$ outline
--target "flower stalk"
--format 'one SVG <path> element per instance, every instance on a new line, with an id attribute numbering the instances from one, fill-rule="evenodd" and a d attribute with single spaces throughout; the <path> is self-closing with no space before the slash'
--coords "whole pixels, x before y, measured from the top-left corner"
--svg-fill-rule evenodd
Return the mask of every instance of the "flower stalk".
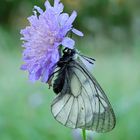
<path id="1" fill-rule="evenodd" d="M 82 136 L 83 140 L 86 140 L 86 130 L 84 129 L 82 129 Z"/>

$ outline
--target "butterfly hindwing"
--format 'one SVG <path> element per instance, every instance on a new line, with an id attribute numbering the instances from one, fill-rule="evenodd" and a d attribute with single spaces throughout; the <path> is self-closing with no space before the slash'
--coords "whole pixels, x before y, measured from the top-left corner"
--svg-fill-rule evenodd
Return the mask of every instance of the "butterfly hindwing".
<path id="1" fill-rule="evenodd" d="M 115 116 L 111 106 L 104 92 L 96 80 L 90 73 L 86 68 L 84 64 L 83 64 L 79 61 L 72 61 L 65 67 L 64 72 L 64 78 L 65 76 L 63 87 L 61 91 L 56 97 L 53 102 L 51 107 L 52 111 L 52 113 L 57 121 L 66 126 L 72 128 L 83 128 L 89 130 L 93 130 L 99 132 L 105 132 L 109 131 L 113 129 L 115 125 Z"/>

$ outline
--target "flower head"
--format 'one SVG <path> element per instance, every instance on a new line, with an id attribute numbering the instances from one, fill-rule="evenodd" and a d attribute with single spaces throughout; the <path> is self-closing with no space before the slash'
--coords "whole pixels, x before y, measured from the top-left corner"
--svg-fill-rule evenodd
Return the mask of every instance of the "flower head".
<path id="1" fill-rule="evenodd" d="M 23 37 L 21 38 L 24 42 L 23 43 L 23 47 L 25 48 L 23 52 L 23 59 L 25 63 L 21 66 L 22 71 L 23 70 L 27 70 L 29 73 L 29 78 L 32 82 L 41 78 L 42 82 L 47 82 L 49 77 L 54 70 L 55 66 L 59 59 L 59 48 L 57 48 L 61 45 L 65 47 L 72 48 L 73 48 L 75 44 L 74 40 L 68 37 L 67 35 L 69 31 L 71 31 L 76 34 L 80 36 L 84 36 L 81 32 L 76 29 L 74 29 L 72 24 L 74 21 L 77 15 L 77 14 L 74 10 L 70 16 L 66 13 L 62 13 L 64 7 L 62 3 L 60 3 L 60 0 L 54 0 L 54 6 L 51 6 L 48 0 L 45 3 L 46 10 L 44 12 L 40 7 L 34 6 L 34 14 L 28 18 L 30 25 L 25 28 L 25 29 L 21 30 L 21 33 Z"/>

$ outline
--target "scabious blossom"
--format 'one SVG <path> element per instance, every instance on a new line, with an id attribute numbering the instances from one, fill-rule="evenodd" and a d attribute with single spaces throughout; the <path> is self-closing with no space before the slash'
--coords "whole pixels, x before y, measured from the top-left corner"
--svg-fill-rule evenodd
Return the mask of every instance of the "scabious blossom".
<path id="1" fill-rule="evenodd" d="M 63 13 L 63 9 L 64 7 L 62 3 L 60 3 L 60 0 L 54 0 L 54 6 L 51 6 L 51 5 L 48 0 L 45 2 L 45 6 L 46 10 L 44 11 L 39 7 L 38 6 L 34 6 L 34 14 L 28 18 L 30 25 L 23 29 L 20 32 L 22 36 L 21 40 L 23 40 L 23 45 L 21 45 L 25 48 L 23 52 L 23 57 L 24 63 L 21 67 L 22 70 L 27 70 L 29 73 L 29 79 L 34 82 L 35 81 L 41 79 L 42 82 L 47 82 L 49 77 L 54 70 L 57 62 L 58 62 L 60 56 L 59 47 L 60 46 L 68 47 L 69 48 L 73 48 L 75 44 L 74 40 L 67 36 L 70 31 L 76 34 L 76 35 L 83 36 L 83 33 L 74 28 L 73 27 L 72 23 L 73 23 L 77 15 L 77 14 L 74 10 L 70 16 L 66 13 Z"/>

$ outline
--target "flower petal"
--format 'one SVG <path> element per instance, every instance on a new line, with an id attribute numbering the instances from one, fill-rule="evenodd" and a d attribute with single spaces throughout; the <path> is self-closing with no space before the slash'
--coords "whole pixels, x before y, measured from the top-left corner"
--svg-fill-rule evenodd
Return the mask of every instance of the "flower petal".
<path id="1" fill-rule="evenodd" d="M 60 6 L 59 5 L 60 0 L 54 0 L 54 7 Z"/>
<path id="2" fill-rule="evenodd" d="M 54 7 L 55 11 L 59 14 L 63 11 L 64 5 L 62 3 L 58 3 L 61 1 L 59 0 L 55 0 L 54 3 Z"/>
<path id="3" fill-rule="evenodd" d="M 71 15 L 67 21 L 66 24 L 66 26 L 70 26 L 74 21 L 77 15 L 77 12 L 75 11 L 73 11 Z"/>
<path id="4" fill-rule="evenodd" d="M 60 56 L 59 55 L 58 49 L 56 48 L 57 49 L 53 50 L 51 57 L 51 61 L 55 64 L 57 62 L 58 62 Z"/>
<path id="5" fill-rule="evenodd" d="M 36 26 L 38 23 L 38 19 L 36 15 L 33 15 L 27 18 L 31 25 L 32 26 Z"/>
<path id="6" fill-rule="evenodd" d="M 36 9 L 41 15 L 43 12 L 43 11 L 40 7 L 36 6 L 34 6 L 35 11 Z"/>
<path id="7" fill-rule="evenodd" d="M 83 36 L 85 35 L 80 31 L 74 28 L 73 27 L 72 32 L 75 33 L 77 35 L 82 37 Z"/>
<path id="8" fill-rule="evenodd" d="M 37 79 L 38 81 L 41 75 L 41 69 L 40 69 L 35 73 L 29 73 L 29 77 L 30 81 L 35 82 Z"/>
<path id="9" fill-rule="evenodd" d="M 46 10 L 53 8 L 52 7 L 49 1 L 47 0 L 46 0 L 45 4 L 44 4 L 46 8 Z"/>
<path id="10" fill-rule="evenodd" d="M 75 45 L 75 41 L 68 37 L 65 37 L 62 42 L 62 45 L 65 47 L 69 47 L 67 48 L 73 49 L 74 45 Z"/>
<path id="11" fill-rule="evenodd" d="M 23 70 L 27 70 L 28 68 L 27 69 L 27 64 L 22 64 L 24 65 L 21 65 L 20 69 Z"/>
<path id="12" fill-rule="evenodd" d="M 69 16 L 67 13 L 62 13 L 59 17 L 59 22 L 62 27 L 66 22 L 68 20 Z"/>
<path id="13" fill-rule="evenodd" d="M 44 69 L 46 70 L 44 71 L 42 76 L 41 79 L 42 82 L 47 82 L 48 80 L 49 74 L 49 70 L 48 69 Z"/>

